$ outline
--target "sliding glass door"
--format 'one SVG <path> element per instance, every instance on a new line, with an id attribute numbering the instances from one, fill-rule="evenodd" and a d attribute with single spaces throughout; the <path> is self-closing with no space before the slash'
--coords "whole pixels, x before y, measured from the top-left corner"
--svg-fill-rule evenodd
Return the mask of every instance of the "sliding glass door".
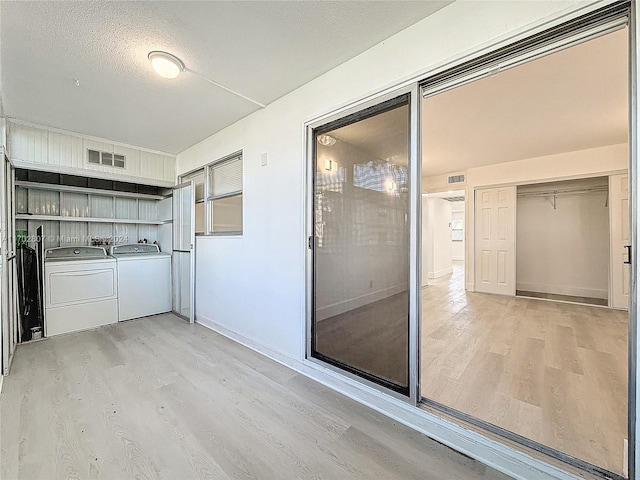
<path id="1" fill-rule="evenodd" d="M 405 395 L 409 394 L 409 358 L 410 306 L 409 302 L 410 256 L 410 95 L 406 94 L 321 126 L 313 131 L 313 236 L 309 239 L 313 254 L 313 276 L 311 342 L 312 357 Z"/>

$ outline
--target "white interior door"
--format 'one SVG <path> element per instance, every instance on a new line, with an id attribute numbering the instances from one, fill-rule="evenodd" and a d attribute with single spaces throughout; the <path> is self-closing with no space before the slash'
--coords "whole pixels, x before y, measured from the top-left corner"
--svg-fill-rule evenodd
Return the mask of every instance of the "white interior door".
<path id="1" fill-rule="evenodd" d="M 195 192 L 193 180 L 174 187 L 173 192 L 173 223 L 172 268 L 173 311 L 179 315 L 189 319 L 192 324 L 195 320 L 195 257 L 194 253 L 195 237 Z"/>
<path id="2" fill-rule="evenodd" d="M 610 248 L 611 252 L 610 259 L 610 306 L 614 308 L 627 309 L 629 304 L 629 289 L 630 273 L 629 264 L 624 263 L 627 259 L 627 250 L 625 246 L 630 245 L 628 174 L 621 174 L 609 176 L 609 204 L 610 226 Z"/>
<path id="3" fill-rule="evenodd" d="M 515 295 L 515 214 L 516 186 L 511 186 L 477 190 L 475 197 L 475 290 L 479 292 L 509 295 Z"/>

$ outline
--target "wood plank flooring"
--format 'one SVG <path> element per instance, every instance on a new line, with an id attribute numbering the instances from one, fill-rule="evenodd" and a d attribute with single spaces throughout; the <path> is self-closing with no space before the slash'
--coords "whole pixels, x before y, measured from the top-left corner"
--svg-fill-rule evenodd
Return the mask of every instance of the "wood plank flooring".
<path id="1" fill-rule="evenodd" d="M 626 312 L 596 307 L 521 298 L 471 293 L 464 290 L 463 266 L 458 264 L 451 275 L 423 289 L 421 383 L 423 396 L 478 418 L 619 474 L 623 473 L 623 442 L 627 435 L 627 359 L 628 317 Z"/>
<path id="2" fill-rule="evenodd" d="M 331 479 L 373 478 L 380 479 L 502 479 L 507 477 L 457 453 L 404 426 L 199 325 L 190 325 L 172 315 L 162 315 L 62 336 L 18 347 L 11 375 L 5 378 L 4 391 L 0 399 L 1 479 L 200 479 L 211 478 L 292 479 L 296 478 Z"/>

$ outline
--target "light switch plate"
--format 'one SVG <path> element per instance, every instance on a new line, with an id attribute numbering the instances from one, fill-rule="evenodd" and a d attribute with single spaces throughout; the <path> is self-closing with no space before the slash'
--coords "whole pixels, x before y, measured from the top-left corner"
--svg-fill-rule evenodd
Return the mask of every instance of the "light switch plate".
<path id="1" fill-rule="evenodd" d="M 268 160 L 267 153 L 265 152 L 261 154 L 261 166 L 266 166 L 268 162 Z"/>

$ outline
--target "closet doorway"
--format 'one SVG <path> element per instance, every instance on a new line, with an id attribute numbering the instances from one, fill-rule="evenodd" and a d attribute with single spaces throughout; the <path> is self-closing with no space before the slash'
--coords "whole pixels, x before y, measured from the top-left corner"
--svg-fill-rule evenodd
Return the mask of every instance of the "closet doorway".
<path id="1" fill-rule="evenodd" d="M 628 206 L 624 216 L 620 213 L 621 202 L 609 202 L 609 177 L 595 177 L 568 181 L 518 186 L 516 208 L 516 296 L 612 307 L 612 293 L 609 289 L 622 277 L 613 275 L 609 278 L 610 261 L 613 257 L 610 242 L 612 238 L 611 220 L 614 216 L 625 218 L 626 228 L 628 232 Z"/>

